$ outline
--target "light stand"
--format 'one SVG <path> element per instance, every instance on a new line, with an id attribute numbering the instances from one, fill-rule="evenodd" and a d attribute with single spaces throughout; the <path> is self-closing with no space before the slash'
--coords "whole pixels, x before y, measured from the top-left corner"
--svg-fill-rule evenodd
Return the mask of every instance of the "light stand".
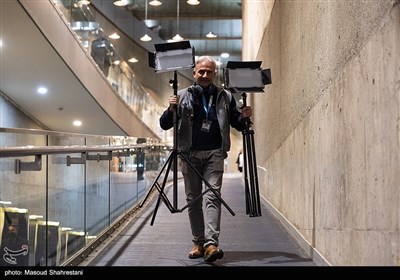
<path id="1" fill-rule="evenodd" d="M 261 216 L 261 210 L 259 192 L 259 188 L 257 172 L 256 155 L 255 151 L 254 136 L 254 131 L 250 129 L 251 123 L 249 119 L 246 123 L 246 128 L 242 131 L 243 141 L 244 174 L 245 189 L 246 207 L 246 213 L 251 217 Z M 242 94 L 243 106 L 247 106 L 246 100 L 248 95 L 244 92 Z"/>
<path id="2" fill-rule="evenodd" d="M 139 205 L 139 207 L 142 207 L 152 192 L 153 188 L 156 188 L 159 193 L 155 208 L 150 225 L 153 225 L 161 200 L 163 201 L 171 213 L 182 212 L 193 203 L 202 197 L 207 191 L 212 191 L 215 195 L 234 217 L 235 214 L 221 197 L 218 193 L 192 164 L 188 158 L 178 148 L 177 112 L 175 110 L 173 114 L 173 128 L 174 132 L 173 141 L 173 147 L 167 159 L 146 195 Z M 155 45 L 156 51 L 158 51 L 155 56 L 149 53 L 149 58 L 150 66 L 155 68 L 156 72 L 174 71 L 174 79 L 169 82 L 172 83 L 174 95 L 177 95 L 178 84 L 177 77 L 177 69 L 190 68 L 194 68 L 194 61 L 193 50 L 190 46 L 189 41 L 182 41 L 175 43 L 168 43 Z M 178 167 L 178 154 L 183 161 L 185 161 L 202 180 L 208 188 L 190 202 L 180 209 L 178 207 L 178 197 L 177 193 L 178 179 L 177 175 Z M 172 205 L 164 191 L 167 180 L 172 165 L 173 171 L 173 198 Z M 161 186 L 158 182 L 165 169 L 164 179 Z"/>
<path id="3" fill-rule="evenodd" d="M 271 84 L 271 74 L 270 69 L 262 70 L 260 69 L 261 61 L 249 62 L 233 62 L 229 61 L 225 70 L 225 87 L 235 93 L 242 92 L 243 107 L 247 106 L 247 95 L 245 91 L 256 92 L 264 92 L 264 84 Z M 242 131 L 243 141 L 244 177 L 246 206 L 246 213 L 251 217 L 261 216 L 261 207 L 260 200 L 258 179 L 255 147 L 254 140 L 254 131 L 250 129 L 252 123 L 249 118 L 246 122 L 246 128 Z"/>

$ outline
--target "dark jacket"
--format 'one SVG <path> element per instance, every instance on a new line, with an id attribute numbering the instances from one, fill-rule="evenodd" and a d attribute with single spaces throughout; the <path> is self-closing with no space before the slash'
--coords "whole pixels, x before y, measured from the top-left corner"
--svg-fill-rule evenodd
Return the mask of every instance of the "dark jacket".
<path id="1" fill-rule="evenodd" d="M 222 151 L 225 157 L 230 149 L 230 125 L 239 131 L 246 129 L 246 118 L 242 118 L 241 114 L 238 110 L 235 99 L 230 92 L 220 87 L 216 87 L 217 96 L 215 106 L 216 113 L 220 130 L 222 141 Z M 177 114 L 178 144 L 177 148 L 187 153 L 192 148 L 193 126 L 194 114 L 195 94 L 199 94 L 196 91 L 196 86 L 191 86 L 176 92 L 180 96 Z M 162 129 L 167 130 L 173 127 L 173 112 L 167 109 L 160 118 L 160 125 Z"/>

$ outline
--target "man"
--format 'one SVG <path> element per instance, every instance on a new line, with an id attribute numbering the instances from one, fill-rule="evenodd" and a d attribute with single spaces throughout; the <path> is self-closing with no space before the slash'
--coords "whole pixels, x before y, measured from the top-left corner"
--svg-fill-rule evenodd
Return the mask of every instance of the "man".
<path id="1" fill-rule="evenodd" d="M 188 158 L 190 162 L 220 196 L 224 167 L 224 161 L 230 148 L 230 126 L 240 131 L 246 129 L 246 121 L 252 114 L 252 107 L 246 106 L 239 111 L 234 98 L 231 93 L 213 84 L 216 73 L 216 62 L 210 56 L 202 56 L 197 60 L 193 73 L 195 83 L 191 86 L 181 90 L 175 95 L 169 97 L 169 107 L 160 118 L 160 125 L 162 129 L 167 130 L 173 127 L 173 116 L 176 111 L 178 136 L 177 147 Z M 193 259 L 203 257 L 206 262 L 210 263 L 222 258 L 224 254 L 222 250 L 218 248 L 219 242 L 221 215 L 221 201 L 211 190 L 207 191 L 203 197 L 205 201 L 205 210 L 203 214 L 203 199 L 193 200 L 202 193 L 203 182 L 187 162 L 183 160 L 181 168 L 184 180 L 186 197 L 188 204 L 188 213 L 194 244 L 192 249 L 189 253 L 189 258 Z"/>

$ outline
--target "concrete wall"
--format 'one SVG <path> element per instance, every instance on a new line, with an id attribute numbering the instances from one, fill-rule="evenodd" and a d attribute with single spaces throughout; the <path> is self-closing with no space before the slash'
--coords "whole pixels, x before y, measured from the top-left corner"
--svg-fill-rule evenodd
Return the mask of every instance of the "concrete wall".
<path id="1" fill-rule="evenodd" d="M 266 203 L 317 263 L 321 265 L 380 265 L 387 266 L 400 265 L 400 188 L 400 6 L 398 0 L 364 1 L 359 0 L 343 1 L 261 1 L 243 0 L 243 38 L 244 60 L 261 60 L 263 69 L 272 68 L 272 84 L 266 87 L 266 93 L 249 95 L 249 103 L 254 109 L 255 147 L 263 147 L 257 152 L 258 173 L 261 193 Z"/>

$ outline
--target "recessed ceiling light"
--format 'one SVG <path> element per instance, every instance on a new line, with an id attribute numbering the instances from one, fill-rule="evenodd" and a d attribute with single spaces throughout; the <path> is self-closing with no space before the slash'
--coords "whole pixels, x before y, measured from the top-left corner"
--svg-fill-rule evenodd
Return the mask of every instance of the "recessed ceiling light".
<path id="1" fill-rule="evenodd" d="M 149 2 L 149 5 L 154 6 L 158 6 L 162 5 L 162 2 L 157 0 L 153 0 Z"/>
<path id="2" fill-rule="evenodd" d="M 121 37 L 116 33 L 114 32 L 113 34 L 109 35 L 109 38 L 112 39 L 118 39 Z"/>
<path id="3" fill-rule="evenodd" d="M 76 126 L 81 126 L 82 124 L 83 123 L 79 120 L 75 120 L 74 122 L 73 120 L 73 125 Z"/>
<path id="4" fill-rule="evenodd" d="M 46 89 L 48 88 L 43 87 L 39 87 L 37 90 L 38 93 L 41 94 L 46 94 L 48 90 Z"/>
<path id="5" fill-rule="evenodd" d="M 187 3 L 191 5 L 196 5 L 200 4 L 200 1 L 196 0 L 188 0 Z"/>
<path id="6" fill-rule="evenodd" d="M 121 6 L 119 7 L 125 6 L 129 4 L 128 1 L 124 0 L 117 0 L 119 1 L 115 1 L 112 3 L 116 6 Z"/>

